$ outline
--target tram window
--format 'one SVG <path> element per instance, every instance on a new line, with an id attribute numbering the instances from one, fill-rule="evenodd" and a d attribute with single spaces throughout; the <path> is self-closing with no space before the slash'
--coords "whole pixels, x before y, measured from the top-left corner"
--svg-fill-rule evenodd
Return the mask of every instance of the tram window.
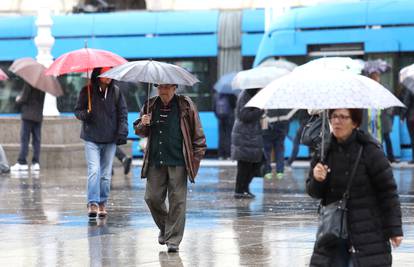
<path id="1" fill-rule="evenodd" d="M 0 68 L 8 75 L 9 79 L 0 82 L 0 113 L 19 113 L 19 108 L 15 101 L 16 96 L 20 94 L 24 83 L 22 79 L 11 73 L 8 69 L 12 62 L 0 62 Z"/>
<path id="2" fill-rule="evenodd" d="M 214 70 L 210 67 L 211 65 L 208 58 L 199 58 L 195 59 L 170 59 L 165 61 L 179 66 L 184 68 L 196 76 L 200 81 L 200 82 L 191 87 L 189 86 L 179 86 L 177 90 L 178 94 L 183 94 L 189 96 L 195 103 L 199 111 L 210 111 L 212 104 L 212 98 L 211 94 L 212 90 L 212 77 L 216 77 L 211 73 L 216 71 L 214 68 Z"/>

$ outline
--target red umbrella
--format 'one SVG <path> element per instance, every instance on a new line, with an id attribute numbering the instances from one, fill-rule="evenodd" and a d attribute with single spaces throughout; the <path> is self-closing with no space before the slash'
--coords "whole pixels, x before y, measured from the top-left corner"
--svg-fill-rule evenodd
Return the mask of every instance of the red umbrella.
<path id="1" fill-rule="evenodd" d="M 57 76 L 68 73 L 75 72 L 85 72 L 90 71 L 98 67 L 110 67 L 119 65 L 128 62 L 123 58 L 113 53 L 105 50 L 86 48 L 75 50 L 64 54 L 57 58 L 46 71 L 46 75 L 50 75 Z"/>
<path id="2" fill-rule="evenodd" d="M 42 91 L 47 92 L 55 96 L 59 96 L 63 95 L 63 91 L 59 83 L 55 77 L 50 76 L 46 76 L 44 72 L 45 72 L 46 68 L 41 64 L 32 58 L 22 58 L 14 61 L 12 65 L 10 66 L 9 70 L 14 73 L 20 77 L 32 86 Z"/>
<path id="3" fill-rule="evenodd" d="M 46 75 L 52 75 L 56 76 L 68 73 L 75 72 L 87 72 L 91 71 L 95 68 L 102 67 L 110 67 L 119 65 L 128 62 L 123 58 L 113 53 L 105 50 L 86 48 L 75 50 L 64 54 L 57 58 L 46 71 Z M 88 82 L 88 110 L 91 111 L 91 102 L 90 85 Z"/>
<path id="4" fill-rule="evenodd" d="M 0 68 L 0 81 L 5 80 L 7 80 L 9 78 L 6 73 L 2 70 Z"/>

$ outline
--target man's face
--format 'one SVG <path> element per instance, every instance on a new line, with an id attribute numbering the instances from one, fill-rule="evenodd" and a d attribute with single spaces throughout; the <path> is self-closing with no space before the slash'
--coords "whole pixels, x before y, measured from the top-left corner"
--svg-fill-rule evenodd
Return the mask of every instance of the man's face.
<path id="1" fill-rule="evenodd" d="M 158 94 L 161 98 L 161 99 L 169 101 L 170 100 L 171 100 L 174 95 L 176 90 L 176 86 L 172 84 L 161 84 L 157 86 L 158 90 Z"/>

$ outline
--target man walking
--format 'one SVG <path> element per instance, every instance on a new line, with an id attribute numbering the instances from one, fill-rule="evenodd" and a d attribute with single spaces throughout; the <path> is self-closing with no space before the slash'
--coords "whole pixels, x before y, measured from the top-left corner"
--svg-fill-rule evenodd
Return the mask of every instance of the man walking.
<path id="1" fill-rule="evenodd" d="M 32 135 L 33 154 L 31 168 L 32 171 L 40 171 L 40 166 L 39 164 L 40 160 L 41 138 L 41 129 L 43 117 L 43 108 L 45 96 L 45 93 L 37 89 L 26 83 L 25 84 L 22 93 L 16 97 L 16 103 L 21 105 L 21 117 L 20 150 L 17 163 L 10 168 L 11 171 L 27 171 L 29 167 L 26 159 L 27 157 L 29 147 L 30 135 Z"/>
<path id="2" fill-rule="evenodd" d="M 161 245 L 167 244 L 168 252 L 177 252 L 184 233 L 187 189 L 187 176 L 193 183 L 197 174 L 201 160 L 205 153 L 206 147 L 206 142 L 204 134 L 196 107 L 189 97 L 176 94 L 176 84 L 157 84 L 158 95 L 149 99 L 144 105 L 141 111 L 141 118 L 134 123 L 135 133 L 142 137 L 149 137 L 144 155 L 141 177 L 147 179 L 145 199 L 154 220 L 160 230 L 158 240 Z M 167 209 L 165 202 L 168 193 L 169 208 Z"/>

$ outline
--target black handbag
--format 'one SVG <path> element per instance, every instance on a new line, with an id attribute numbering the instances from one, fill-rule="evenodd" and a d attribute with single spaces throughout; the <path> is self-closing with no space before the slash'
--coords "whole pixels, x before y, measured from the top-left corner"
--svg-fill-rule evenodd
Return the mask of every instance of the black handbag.
<path id="1" fill-rule="evenodd" d="M 323 122 L 322 114 L 318 114 L 316 115 L 312 115 L 309 119 L 304 126 L 301 134 L 300 143 L 308 146 L 314 149 L 315 149 L 321 145 L 322 139 L 322 120 Z M 329 123 L 325 123 L 325 133 L 328 135 L 330 131 L 329 128 Z"/>
<path id="2" fill-rule="evenodd" d="M 361 146 L 359 150 L 357 158 L 355 163 L 353 167 L 351 175 L 347 185 L 347 188 L 340 200 L 336 201 L 325 206 L 320 203 L 318 211 L 319 215 L 318 222 L 318 228 L 316 238 L 316 247 L 329 247 L 335 245 L 339 239 L 348 239 L 347 214 L 347 204 L 349 197 L 349 193 L 353 178 L 354 178 L 356 171 L 358 165 L 362 154 L 363 147 Z"/>

